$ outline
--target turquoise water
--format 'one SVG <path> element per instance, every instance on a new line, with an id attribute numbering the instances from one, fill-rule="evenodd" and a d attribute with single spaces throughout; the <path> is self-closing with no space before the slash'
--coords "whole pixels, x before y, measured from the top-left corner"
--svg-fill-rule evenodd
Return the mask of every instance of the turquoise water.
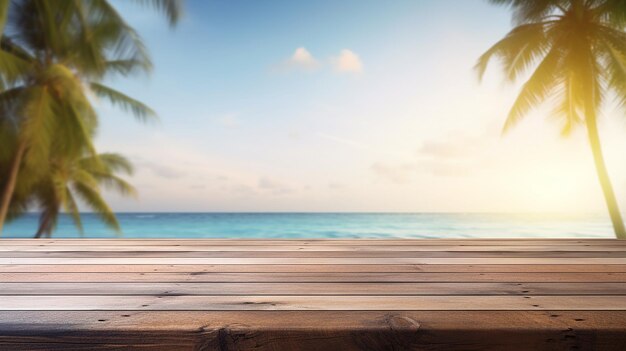
<path id="1" fill-rule="evenodd" d="M 526 214 L 495 214 L 369 213 L 119 213 L 118 217 L 123 229 L 122 237 L 129 238 L 449 238 L 570 237 L 613 238 L 610 222 L 607 215 L 548 215 Z M 37 214 L 29 214 L 5 226 L 4 237 L 31 237 L 37 228 Z M 103 226 L 93 214 L 83 214 L 85 237 L 97 238 L 106 237 L 115 237 L 115 233 Z M 54 237 L 79 237 L 78 233 L 67 216 L 62 216 Z"/>

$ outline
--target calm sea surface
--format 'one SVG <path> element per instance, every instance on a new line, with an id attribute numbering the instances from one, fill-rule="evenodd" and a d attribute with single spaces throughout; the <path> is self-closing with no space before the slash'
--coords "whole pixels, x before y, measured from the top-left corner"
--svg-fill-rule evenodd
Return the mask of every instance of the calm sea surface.
<path id="1" fill-rule="evenodd" d="M 613 237 L 611 225 L 607 215 L 555 215 L 521 214 L 482 214 L 378 213 L 119 213 L 118 217 L 122 226 L 124 238 L 443 238 L 570 237 L 609 238 Z M 5 226 L 4 237 L 31 237 L 36 230 L 38 218 L 36 214 L 29 214 Z M 85 237 L 115 237 L 115 233 L 109 230 L 92 214 L 83 214 Z M 79 237 L 79 233 L 67 216 L 62 216 L 53 237 Z"/>

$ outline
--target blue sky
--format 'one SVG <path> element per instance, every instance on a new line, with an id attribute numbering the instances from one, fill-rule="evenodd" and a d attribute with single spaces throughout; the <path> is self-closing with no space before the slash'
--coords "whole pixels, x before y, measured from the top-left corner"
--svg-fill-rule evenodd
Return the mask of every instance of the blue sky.
<path id="1" fill-rule="evenodd" d="M 160 115 L 159 123 L 143 125 L 103 103 L 98 105 L 102 121 L 97 143 L 101 152 L 113 151 L 125 154 L 135 162 L 137 171 L 132 180 L 141 193 L 137 200 L 108 196 L 118 211 L 431 211 L 435 212 L 602 211 L 604 207 L 588 149 L 582 131 L 567 140 L 558 139 L 558 124 L 545 120 L 546 111 L 536 111 L 512 133 L 502 138 L 499 130 L 519 85 L 504 85 L 496 66 L 488 71 L 486 80 L 480 85 L 472 68 L 478 56 L 511 28 L 508 10 L 478 0 L 396 1 L 277 1 L 186 1 L 186 15 L 176 29 L 170 31 L 162 17 L 120 1 L 115 2 L 127 20 L 139 30 L 152 54 L 155 66 L 152 76 L 115 80 L 110 84 L 152 106 Z M 626 167 L 620 155 L 626 144 L 622 139 L 625 124 L 610 107 L 603 125 L 608 163 L 620 198 L 626 200 Z"/>

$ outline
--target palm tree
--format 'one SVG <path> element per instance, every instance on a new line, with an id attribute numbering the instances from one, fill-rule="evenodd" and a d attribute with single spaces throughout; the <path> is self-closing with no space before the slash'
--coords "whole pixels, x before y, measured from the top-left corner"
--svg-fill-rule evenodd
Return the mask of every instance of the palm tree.
<path id="1" fill-rule="evenodd" d="M 16 133 L 14 146 L 6 174 L 2 175 L 0 182 L 2 192 L 0 196 L 0 234 L 14 195 L 18 177 L 36 177 L 47 172 L 49 155 L 64 155 L 70 159 L 86 152 L 96 155 L 92 143 L 92 137 L 96 130 L 98 118 L 89 98 L 89 91 L 129 111 L 142 120 L 156 115 L 151 109 L 142 103 L 101 83 L 106 78 L 116 74 L 126 75 L 138 72 L 149 72 L 151 68 L 150 58 L 138 34 L 106 0 L 91 0 L 52 2 L 45 0 L 0 0 L 0 25 L 4 24 L 0 46 L 0 120 L 0 127 L 9 128 Z M 137 2 L 155 7 L 166 14 L 171 24 L 176 23 L 180 14 L 181 0 L 136 0 Z"/>
<path id="2" fill-rule="evenodd" d="M 516 27 L 480 57 L 476 66 L 481 79 L 490 60 L 494 57 L 500 57 L 507 80 L 513 81 L 534 67 L 530 76 L 523 86 L 510 111 L 504 127 L 505 132 L 512 127 L 533 108 L 547 100 L 556 101 L 555 113 L 563 122 L 563 135 L 568 135 L 576 126 L 585 126 L 594 159 L 597 172 L 617 238 L 626 239 L 626 231 L 604 160 L 597 125 L 597 114 L 609 91 L 616 94 L 621 104 L 626 106 L 626 33 L 624 29 L 626 22 L 626 7 L 622 0 L 491 0 L 492 3 L 509 5 L 513 10 Z"/>
<path id="3" fill-rule="evenodd" d="M 124 195 L 132 195 L 136 193 L 134 188 L 115 173 L 132 174 L 132 165 L 123 157 L 116 154 L 101 154 L 96 156 L 88 155 L 78 159 L 70 160 L 62 158 L 51 161 L 52 163 L 50 172 L 35 185 L 27 202 L 37 204 L 42 210 L 39 223 L 39 227 L 35 236 L 37 238 L 45 236 L 49 237 L 56 226 L 60 210 L 64 211 L 70 215 L 82 235 L 83 230 L 77 198 L 81 200 L 108 226 L 119 233 L 120 227 L 116 217 L 101 195 L 101 187 L 111 188 Z M 15 204 L 21 208 L 26 208 L 27 206 Z"/>
<path id="4" fill-rule="evenodd" d="M 94 155 L 88 154 L 82 157 L 71 159 L 64 157 L 53 157 L 50 161 L 50 166 L 48 172 L 34 182 L 27 177 L 20 177 L 16 186 L 16 191 L 8 215 L 8 219 L 15 218 L 32 208 L 37 208 L 41 210 L 39 225 L 35 238 L 50 237 L 57 223 L 59 213 L 63 211 L 69 214 L 82 235 L 83 230 L 78 201 L 83 203 L 97 215 L 108 226 L 117 232 L 121 231 L 116 217 L 102 196 L 102 188 L 116 191 L 123 195 L 136 195 L 136 191 L 129 183 L 119 176 L 120 173 L 131 175 L 133 170 L 129 161 L 121 155 L 110 153 Z"/>

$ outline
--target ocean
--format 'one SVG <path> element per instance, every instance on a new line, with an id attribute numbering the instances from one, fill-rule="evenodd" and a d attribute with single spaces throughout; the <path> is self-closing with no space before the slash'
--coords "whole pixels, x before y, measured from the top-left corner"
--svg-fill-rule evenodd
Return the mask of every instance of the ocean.
<path id="1" fill-rule="evenodd" d="M 596 214 L 580 215 L 544 214 L 408 213 L 118 213 L 123 232 L 118 236 L 124 238 L 516 238 L 610 238 L 614 236 L 608 215 Z M 4 226 L 3 238 L 31 238 L 37 229 L 38 214 L 28 214 Z M 116 233 L 106 228 L 93 213 L 83 214 L 84 238 L 103 238 L 116 237 Z M 75 238 L 80 236 L 69 217 L 62 214 L 53 238 Z"/>

